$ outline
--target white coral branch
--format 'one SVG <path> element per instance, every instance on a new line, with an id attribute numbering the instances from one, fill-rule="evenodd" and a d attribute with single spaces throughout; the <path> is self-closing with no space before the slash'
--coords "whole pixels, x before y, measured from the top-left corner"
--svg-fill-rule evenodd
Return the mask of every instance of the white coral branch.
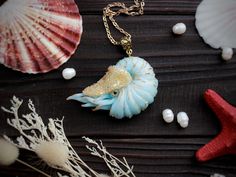
<path id="1" fill-rule="evenodd" d="M 71 177 L 90 177 L 94 176 L 99 177 L 109 177 L 106 175 L 98 173 L 89 167 L 79 156 L 75 151 L 68 140 L 65 134 L 63 126 L 63 119 L 54 119 L 50 118 L 48 125 L 45 125 L 42 119 L 38 114 L 32 101 L 30 99 L 27 106 L 31 112 L 20 117 L 18 114 L 19 109 L 23 102 L 23 101 L 13 96 L 13 99 L 11 101 L 12 106 L 8 109 L 1 107 L 3 111 L 13 115 L 14 117 L 10 119 L 10 118 L 7 119 L 7 123 L 14 128 L 19 131 L 21 135 L 17 138 L 15 143 L 8 137 L 4 135 L 5 139 L 15 144 L 17 147 L 29 150 L 34 152 L 43 160 L 50 166 L 56 169 L 64 171 L 69 173 Z M 102 142 L 98 143 L 95 141 L 86 137 L 82 137 L 93 147 L 86 146 L 92 155 L 96 156 L 103 159 L 111 171 L 113 177 L 120 177 L 124 176 L 129 177 L 135 177 L 132 166 L 131 168 L 124 157 L 122 161 L 110 154 L 103 145 Z M 59 174 L 57 174 L 61 177 L 66 177 Z"/>
<path id="2" fill-rule="evenodd" d="M 17 137 L 17 141 L 14 143 L 17 147 L 29 150 L 34 152 L 46 162 L 50 166 L 56 169 L 62 170 L 68 172 L 73 176 L 90 177 L 91 172 L 95 177 L 98 173 L 88 167 L 86 163 L 80 158 L 72 147 L 65 134 L 63 127 L 63 120 L 55 119 L 49 119 L 48 127 L 44 124 L 42 119 L 37 113 L 33 103 L 30 99 L 27 106 L 31 112 L 29 114 L 23 115 L 20 118 L 18 114 L 19 109 L 23 102 L 23 101 L 19 99 L 14 96 L 11 101 L 12 105 L 9 109 L 2 107 L 2 110 L 6 112 L 14 115 L 14 118 L 10 119 L 9 117 L 7 120 L 8 124 L 20 132 L 21 136 Z M 65 159 L 61 159 L 63 163 L 59 163 L 57 159 L 55 160 L 52 158 L 58 158 L 58 156 L 53 157 L 52 156 L 50 160 L 49 157 L 42 154 L 45 146 L 49 147 L 51 148 L 47 150 L 51 152 L 51 153 L 57 151 L 52 148 L 57 148 L 58 143 L 59 144 L 63 145 L 62 148 L 67 151 L 69 151 L 65 153 Z M 7 140 L 12 142 L 9 137 L 5 136 Z M 61 156 L 61 154 L 58 155 Z"/>
<path id="3" fill-rule="evenodd" d="M 100 143 L 100 144 L 93 140 L 87 137 L 83 137 L 87 142 L 93 146 L 93 147 L 86 145 L 86 147 L 90 152 L 93 155 L 103 159 L 108 167 L 111 171 L 114 177 L 124 177 L 122 176 L 131 177 L 135 177 L 135 175 L 133 172 L 133 166 L 130 167 L 125 158 L 126 157 L 123 157 L 123 161 L 120 160 L 108 152 L 102 142 L 101 140 Z M 125 169 L 126 169 L 126 171 L 122 170 Z"/>

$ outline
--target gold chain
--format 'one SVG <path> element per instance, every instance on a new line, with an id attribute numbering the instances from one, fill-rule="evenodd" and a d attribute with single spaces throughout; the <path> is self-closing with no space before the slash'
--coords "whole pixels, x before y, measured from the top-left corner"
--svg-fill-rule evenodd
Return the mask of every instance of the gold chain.
<path id="1" fill-rule="evenodd" d="M 112 44 L 117 45 L 121 45 L 126 52 L 128 56 L 131 56 L 133 51 L 132 50 L 131 38 L 131 34 L 130 34 L 118 25 L 119 24 L 115 21 L 114 17 L 118 16 L 121 14 L 125 14 L 130 16 L 143 15 L 144 13 L 144 7 L 145 5 L 144 0 L 134 0 L 134 5 L 128 7 L 123 3 L 119 2 L 115 2 L 107 5 L 108 6 L 103 9 L 103 20 L 107 35 L 108 39 L 110 40 Z M 121 33 L 124 34 L 124 37 L 120 38 L 122 39 L 118 41 L 113 38 L 111 33 L 107 18 L 109 18 L 109 19 L 114 27 Z M 115 9 L 119 8 L 118 9 L 118 10 Z"/>

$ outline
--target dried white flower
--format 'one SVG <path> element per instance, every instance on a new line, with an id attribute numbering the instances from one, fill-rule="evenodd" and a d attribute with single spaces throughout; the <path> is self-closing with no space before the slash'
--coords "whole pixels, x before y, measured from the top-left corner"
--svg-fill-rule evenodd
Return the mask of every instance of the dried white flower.
<path id="1" fill-rule="evenodd" d="M 1 138 L 0 139 L 0 149 L 1 147 L 0 154 L 0 165 L 4 165 L 7 166 L 13 164 L 17 159 L 19 155 L 19 149 L 15 146 L 12 144 Z"/>
<path id="2" fill-rule="evenodd" d="M 62 166 L 67 163 L 67 161 L 69 157 L 69 151 L 67 146 L 63 144 L 57 142 L 53 142 L 43 141 L 36 147 L 35 151 L 38 156 L 42 159 L 49 164 L 55 165 L 58 166 Z"/>
<path id="3" fill-rule="evenodd" d="M 29 150 L 34 152 L 51 167 L 57 169 L 70 173 L 70 177 L 90 177 L 94 176 L 99 177 L 109 177 L 108 175 L 100 174 L 89 167 L 79 156 L 75 151 L 69 142 L 65 134 L 63 126 L 63 120 L 55 119 L 50 118 L 47 127 L 43 122 L 41 117 L 37 113 L 33 104 L 29 99 L 28 106 L 31 112 L 21 117 L 18 115 L 18 111 L 23 102 L 23 101 L 19 99 L 14 96 L 12 100 L 11 99 L 12 107 L 9 109 L 2 107 L 4 111 L 14 115 L 14 118 L 10 119 L 7 119 L 8 124 L 16 129 L 20 132 L 21 136 L 17 138 L 17 143 L 14 144 L 18 147 Z M 88 150 L 90 150 L 91 154 L 98 157 L 103 159 L 111 171 L 112 176 L 117 177 L 125 176 L 128 177 L 135 177 L 133 171 L 133 167 L 129 166 L 125 158 L 124 157 L 122 161 L 110 154 L 103 145 L 100 140 L 100 144 L 93 140 L 86 137 L 82 137 L 94 147 L 86 146 Z M 4 138 L 13 143 L 14 143 L 11 139 L 6 136 Z M 58 177 L 68 177 L 62 175 L 58 172 Z"/>
<path id="4" fill-rule="evenodd" d="M 19 150 L 16 146 L 9 142 L 4 139 L 0 138 L 0 148 L 1 146 L 0 155 L 0 165 L 3 165 L 7 166 L 12 164 L 17 161 L 18 162 L 38 172 L 45 176 L 50 177 L 49 175 L 38 169 L 21 160 L 18 159 L 19 154 Z"/>

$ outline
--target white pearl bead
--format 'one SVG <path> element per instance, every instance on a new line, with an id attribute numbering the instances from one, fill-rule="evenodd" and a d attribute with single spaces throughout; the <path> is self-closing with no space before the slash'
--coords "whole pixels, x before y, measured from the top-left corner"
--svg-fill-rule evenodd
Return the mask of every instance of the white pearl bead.
<path id="1" fill-rule="evenodd" d="M 222 53 L 222 59 L 226 61 L 230 60 L 231 58 L 232 60 L 233 54 L 233 49 L 231 48 L 223 48 Z"/>
<path id="2" fill-rule="evenodd" d="M 174 34 L 181 35 L 185 33 L 186 31 L 186 25 L 183 23 L 177 23 L 177 24 L 173 26 L 172 30 Z"/>
<path id="3" fill-rule="evenodd" d="M 74 68 L 67 68 L 63 70 L 62 75 L 64 79 L 69 80 L 76 76 L 76 72 Z"/>
<path id="4" fill-rule="evenodd" d="M 180 125 L 183 129 L 184 128 L 188 127 L 189 119 L 188 115 L 184 112 L 179 112 L 177 115 L 177 121 Z"/>
<path id="5" fill-rule="evenodd" d="M 189 124 L 189 122 L 187 121 L 183 122 L 185 121 L 179 123 L 179 125 L 183 128 L 187 128 Z"/>
<path id="6" fill-rule="evenodd" d="M 174 114 L 172 110 L 170 109 L 165 109 L 165 111 L 164 109 L 162 113 L 164 121 L 167 123 L 169 123 L 173 122 L 174 118 Z"/>

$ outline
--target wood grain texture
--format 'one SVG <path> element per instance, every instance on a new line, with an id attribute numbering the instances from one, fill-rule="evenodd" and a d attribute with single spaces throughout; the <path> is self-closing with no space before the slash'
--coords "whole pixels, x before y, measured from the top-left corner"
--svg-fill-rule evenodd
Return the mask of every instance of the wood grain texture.
<path id="1" fill-rule="evenodd" d="M 97 170 L 104 172 L 108 171 L 100 160 L 90 156 L 84 147 L 84 142 L 79 138 L 84 135 L 97 139 L 102 139 L 110 152 L 119 157 L 126 156 L 129 163 L 135 166 L 134 170 L 137 177 L 204 177 L 216 172 L 224 174 L 228 177 L 236 177 L 236 157 L 231 155 L 218 158 L 206 163 L 197 163 L 194 157 L 195 151 L 220 132 L 220 126 L 216 116 L 212 113 L 204 102 L 202 95 L 206 89 L 211 88 L 222 94 L 227 100 L 236 106 L 236 56 L 227 64 L 220 59 L 220 50 L 215 50 L 206 45 L 198 35 L 194 25 L 194 15 L 200 0 L 146 0 L 145 16 L 136 17 L 120 17 L 116 20 L 133 35 L 134 54 L 143 57 L 153 66 L 160 83 L 158 96 L 153 104 L 141 114 L 133 118 L 120 121 L 110 118 L 106 111 L 94 112 L 88 109 L 81 108 L 79 103 L 66 101 L 67 97 L 99 79 L 104 73 L 109 65 L 114 64 L 125 55 L 122 50 L 110 44 L 106 36 L 101 17 L 102 8 L 114 0 L 79 0 L 78 4 L 83 18 L 84 31 L 80 46 L 69 62 L 58 69 L 47 74 L 31 75 L 22 74 L 0 66 L 0 105 L 9 106 L 9 99 L 14 95 L 26 100 L 31 97 L 39 113 L 46 123 L 49 117 L 65 117 L 65 129 L 70 141 L 82 158 Z M 172 108 L 174 112 L 185 111 L 190 115 L 190 126 L 186 129 L 181 129 L 176 122 L 166 126 L 161 117 L 161 111 L 167 107 Z M 18 164 L 14 164 L 10 167 L 0 167 L 0 176 L 8 177 L 13 176 L 31 177 L 40 175 Z M 0 111 L 0 132 L 15 137 L 18 133 L 7 125 L 5 120 L 9 115 Z M 184 22 L 187 26 L 187 32 L 181 37 L 174 36 L 171 32 L 172 26 L 178 22 Z M 70 81 L 63 81 L 61 71 L 67 67 L 74 67 L 78 72 L 76 78 Z M 28 153 L 23 152 L 21 158 L 32 157 Z M 28 112 L 25 105 L 21 112 Z M 114 32 L 115 36 L 119 38 L 119 34 Z"/>

